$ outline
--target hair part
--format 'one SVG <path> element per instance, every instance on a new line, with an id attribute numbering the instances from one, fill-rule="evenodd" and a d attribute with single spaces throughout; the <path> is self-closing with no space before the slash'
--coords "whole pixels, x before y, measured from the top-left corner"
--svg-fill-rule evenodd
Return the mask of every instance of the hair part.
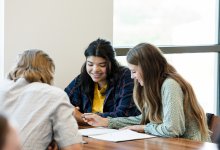
<path id="1" fill-rule="evenodd" d="M 109 41 L 102 39 L 98 38 L 98 39 L 90 43 L 88 47 L 86 49 L 84 53 L 84 55 L 86 58 L 86 59 L 91 56 L 100 57 L 101 57 L 106 60 L 107 64 L 106 68 L 107 72 L 107 78 L 106 76 L 107 85 L 107 89 L 108 89 L 110 85 L 114 85 L 118 79 L 120 75 L 119 76 L 120 65 L 116 59 L 115 57 L 116 55 L 115 50 Z M 86 70 L 86 64 L 87 62 L 85 61 L 81 69 L 81 82 L 79 83 L 79 87 L 81 84 L 81 89 L 88 95 L 89 95 L 91 99 L 93 99 L 94 85 L 94 83 L 92 79 L 89 75 Z"/>
<path id="2" fill-rule="evenodd" d="M 27 50 L 22 53 L 19 57 L 19 59 L 14 69 L 11 69 L 13 70 L 9 72 L 8 77 L 8 78 L 12 80 L 16 80 L 23 77 L 24 78 L 29 82 L 31 83 L 34 82 L 39 82 L 46 83 L 51 85 L 53 81 L 53 77 L 55 69 L 55 66 L 53 60 L 49 57 L 50 56 L 41 50 L 33 49 L 30 50 Z"/>

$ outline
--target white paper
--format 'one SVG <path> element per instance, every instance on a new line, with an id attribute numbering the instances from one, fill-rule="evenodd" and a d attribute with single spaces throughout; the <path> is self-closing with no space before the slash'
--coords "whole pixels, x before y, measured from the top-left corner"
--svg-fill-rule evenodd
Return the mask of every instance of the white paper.
<path id="1" fill-rule="evenodd" d="M 130 130 L 118 130 L 115 132 L 109 133 L 98 135 L 93 135 L 88 137 L 96 138 L 96 139 L 109 141 L 116 142 L 125 141 L 139 139 L 152 138 L 156 136 L 146 134 L 144 133 L 140 133 Z"/>
<path id="2" fill-rule="evenodd" d="M 119 130 L 106 128 L 100 127 L 96 128 L 91 128 L 83 129 L 79 129 L 79 133 L 80 131 L 81 135 L 86 136 L 98 135 L 103 134 L 110 133 L 118 131 Z"/>

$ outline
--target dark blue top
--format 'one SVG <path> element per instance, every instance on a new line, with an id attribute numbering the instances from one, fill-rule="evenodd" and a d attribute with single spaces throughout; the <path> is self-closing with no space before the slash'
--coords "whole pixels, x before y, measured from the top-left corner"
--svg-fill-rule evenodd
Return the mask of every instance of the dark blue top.
<path id="1" fill-rule="evenodd" d="M 131 74 L 128 68 L 121 68 L 119 80 L 113 85 L 107 89 L 106 94 L 105 101 L 104 99 L 103 113 L 98 113 L 100 116 L 105 117 L 109 117 L 107 116 L 114 117 L 118 117 L 135 116 L 141 114 L 135 105 L 132 96 L 134 83 L 132 78 L 131 80 Z M 65 89 L 65 91 L 68 95 L 70 99 L 70 102 L 75 106 L 81 107 L 80 108 L 80 112 L 85 113 L 93 112 L 92 111 L 92 107 L 93 99 L 90 99 L 88 95 L 86 95 L 84 91 L 82 91 L 80 86 L 76 87 L 80 82 L 80 75 L 78 75 Z"/>

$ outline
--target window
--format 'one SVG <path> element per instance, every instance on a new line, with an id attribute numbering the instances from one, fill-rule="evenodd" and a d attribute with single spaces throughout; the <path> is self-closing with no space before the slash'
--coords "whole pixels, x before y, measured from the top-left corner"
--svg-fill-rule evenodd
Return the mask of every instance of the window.
<path id="1" fill-rule="evenodd" d="M 113 39 L 113 43 L 116 48 L 117 53 L 121 55 L 116 57 L 123 65 L 127 65 L 125 57 L 126 53 L 121 51 L 121 47 L 126 47 L 124 50 L 134 46 L 141 42 L 148 42 L 160 46 L 163 51 L 163 46 L 170 46 L 170 51 L 166 49 L 169 54 L 164 54 L 167 59 L 186 80 L 190 82 L 195 92 L 200 103 L 206 112 L 217 113 L 216 102 L 217 104 L 217 63 L 218 61 L 216 52 L 211 53 L 209 50 L 219 51 L 214 45 L 216 45 L 218 40 L 218 8 L 218 1 L 216 0 L 170 0 L 165 1 L 161 0 L 127 0 L 125 5 L 123 0 L 114 0 L 114 16 Z M 200 51 L 202 45 L 202 49 L 210 53 L 193 53 Z M 174 54 L 172 47 L 176 48 Z M 181 53 L 177 54 L 179 49 L 181 49 Z M 213 45 L 213 46 L 204 47 L 206 45 Z M 185 51 L 188 53 L 184 53 L 184 47 Z"/>
<path id="2" fill-rule="evenodd" d="M 176 69 L 192 86 L 199 102 L 206 112 L 213 113 L 217 114 L 216 113 L 216 101 L 217 97 L 216 96 L 217 92 L 216 90 L 217 72 L 216 68 L 217 64 L 217 54 L 215 53 L 187 53 L 185 54 L 166 54 L 165 56 L 170 64 L 172 64 Z"/>
<path id="3" fill-rule="evenodd" d="M 147 42 L 152 43 L 158 45 L 203 45 L 216 44 L 217 18 L 216 14 L 217 12 L 217 0 L 165 0 L 126 0 L 126 5 L 124 5 L 125 1 L 123 0 L 114 0 L 114 23 L 113 42 L 115 47 L 128 46 L 133 46 L 140 42 Z"/>

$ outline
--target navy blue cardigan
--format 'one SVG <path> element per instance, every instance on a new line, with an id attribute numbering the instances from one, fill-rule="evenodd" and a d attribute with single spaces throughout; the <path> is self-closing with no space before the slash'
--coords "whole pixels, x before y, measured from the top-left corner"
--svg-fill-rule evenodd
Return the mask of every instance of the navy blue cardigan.
<path id="1" fill-rule="evenodd" d="M 138 110 L 133 101 L 132 95 L 134 83 L 132 78 L 131 80 L 131 74 L 129 69 L 127 68 L 122 68 L 121 71 L 120 76 L 121 74 L 120 78 L 114 86 L 108 88 L 106 92 L 106 97 L 104 101 L 103 112 L 104 113 L 98 113 L 100 116 L 105 117 L 109 117 L 107 116 L 114 117 L 120 117 L 135 116 L 140 114 L 139 110 Z M 65 92 L 69 95 L 70 101 L 74 106 L 76 106 L 80 107 L 80 112 L 85 113 L 93 112 L 92 111 L 92 107 L 93 99 L 90 99 L 88 95 L 86 95 L 84 91 L 82 91 L 80 86 L 76 87 L 79 84 L 80 80 L 80 75 L 79 75 L 65 88 Z"/>

